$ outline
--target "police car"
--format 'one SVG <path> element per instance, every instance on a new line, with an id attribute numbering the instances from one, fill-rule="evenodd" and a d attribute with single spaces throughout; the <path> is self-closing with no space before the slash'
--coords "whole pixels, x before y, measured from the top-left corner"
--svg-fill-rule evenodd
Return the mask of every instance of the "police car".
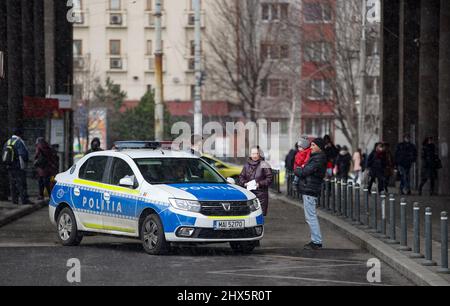
<path id="1" fill-rule="evenodd" d="M 91 234 L 103 234 L 139 238 L 146 252 L 153 255 L 165 254 L 173 243 L 229 243 L 233 250 L 247 253 L 252 251 L 263 237 L 264 231 L 264 219 L 259 201 L 254 194 L 234 184 L 232 179 L 226 179 L 207 163 L 200 158 L 187 152 L 172 150 L 169 143 L 157 142 L 118 142 L 115 150 L 92 153 L 79 160 L 71 169 L 56 176 L 56 183 L 51 196 L 49 208 L 49 218 L 56 227 L 59 241 L 65 246 L 79 245 L 84 235 Z"/>

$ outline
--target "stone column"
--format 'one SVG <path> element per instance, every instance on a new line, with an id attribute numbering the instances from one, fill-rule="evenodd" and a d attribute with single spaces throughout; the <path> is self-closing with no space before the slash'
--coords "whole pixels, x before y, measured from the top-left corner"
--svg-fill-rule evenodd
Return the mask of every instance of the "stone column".
<path id="1" fill-rule="evenodd" d="M 437 140 L 438 136 L 439 104 L 439 25 L 440 16 L 439 14 L 440 6 L 440 0 L 421 0 L 421 34 L 420 45 L 419 100 L 419 118 L 418 122 L 419 132 L 419 152 L 421 152 L 422 143 L 425 138 L 431 136 Z M 421 159 L 419 159 L 419 170 L 422 165 Z"/>
<path id="2" fill-rule="evenodd" d="M 22 20 L 22 52 L 23 88 L 23 95 L 33 97 L 35 96 L 35 69 L 34 46 L 35 48 L 34 39 L 34 20 L 33 12 L 34 6 L 33 1 L 27 0 L 21 0 Z"/>
<path id="3" fill-rule="evenodd" d="M 440 32 L 439 77 L 439 135 L 440 155 L 443 165 L 443 170 L 440 171 L 439 176 L 439 193 L 447 195 L 450 194 L 450 162 L 449 157 L 450 135 L 450 1 L 446 0 L 441 0 L 440 23 Z"/>
<path id="4" fill-rule="evenodd" d="M 420 29 L 420 1 L 400 0 L 400 25 L 399 38 L 400 44 L 399 53 L 399 67 L 400 71 L 399 80 L 399 140 L 403 139 L 404 134 L 409 133 L 413 137 L 416 143 L 418 142 L 417 135 L 418 129 L 417 125 L 418 119 L 419 73 L 419 51 Z"/>
<path id="5" fill-rule="evenodd" d="M 22 35 L 21 6 L 21 2 L 16 0 L 7 0 L 7 38 L 8 60 L 8 125 L 10 130 L 16 127 L 23 127 L 23 87 L 22 64 Z"/>
<path id="6" fill-rule="evenodd" d="M 44 4 L 43 0 L 34 0 L 34 46 L 35 68 L 35 95 L 38 97 L 44 97 L 46 92 L 45 83 L 45 47 L 44 24 Z"/>
<path id="7" fill-rule="evenodd" d="M 381 139 L 393 145 L 397 144 L 398 138 L 399 102 L 399 12 L 399 1 L 382 1 L 382 25 L 381 44 L 382 48 L 381 53 L 381 85 L 382 89 L 381 106 L 381 116 L 382 120 L 381 129 Z"/>

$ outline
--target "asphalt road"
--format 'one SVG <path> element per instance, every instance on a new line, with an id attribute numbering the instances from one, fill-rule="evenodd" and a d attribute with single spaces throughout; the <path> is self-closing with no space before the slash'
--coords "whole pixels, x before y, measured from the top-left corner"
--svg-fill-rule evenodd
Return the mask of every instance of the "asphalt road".
<path id="1" fill-rule="evenodd" d="M 303 251 L 302 246 L 309 241 L 309 234 L 301 208 L 280 202 L 272 202 L 266 224 L 265 237 L 260 247 L 251 255 L 238 255 L 233 253 L 227 245 L 215 245 L 177 248 L 170 255 L 154 257 L 145 254 L 142 250 L 139 241 L 112 237 L 85 237 L 81 245 L 77 247 L 63 247 L 56 244 L 55 231 L 48 219 L 47 207 L 0 229 L 0 285 L 74 285 L 67 281 L 67 274 L 70 269 L 67 265 L 69 259 L 76 258 L 81 262 L 81 283 L 74 283 L 80 285 L 127 285 L 210 286 L 275 286 L 284 285 L 291 286 L 354 285 L 358 286 L 373 285 L 413 285 L 385 264 L 381 262 L 381 283 L 371 284 L 367 282 L 367 261 L 373 257 L 334 230 L 323 225 L 322 229 L 325 241 L 325 249 L 318 251 Z"/>

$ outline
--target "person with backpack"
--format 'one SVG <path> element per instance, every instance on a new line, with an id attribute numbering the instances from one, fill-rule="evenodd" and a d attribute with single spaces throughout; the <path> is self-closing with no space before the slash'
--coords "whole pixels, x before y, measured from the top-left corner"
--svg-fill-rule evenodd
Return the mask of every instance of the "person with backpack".
<path id="1" fill-rule="evenodd" d="M 47 143 L 43 137 L 39 137 L 36 141 L 36 151 L 35 155 L 34 166 L 37 172 L 39 187 L 39 196 L 38 200 L 44 200 L 44 192 L 46 189 L 49 196 L 52 190 L 51 183 L 51 177 L 56 175 L 58 172 L 58 159 L 56 151 Z"/>
<path id="2" fill-rule="evenodd" d="M 33 204 L 28 198 L 26 176 L 26 167 L 29 160 L 29 153 L 23 140 L 22 141 L 23 134 L 23 130 L 19 128 L 14 130 L 13 135 L 5 144 L 3 148 L 2 159 L 3 162 L 7 167 L 10 185 L 10 192 L 13 204 L 19 204 L 19 198 L 20 198 L 22 205 Z"/>

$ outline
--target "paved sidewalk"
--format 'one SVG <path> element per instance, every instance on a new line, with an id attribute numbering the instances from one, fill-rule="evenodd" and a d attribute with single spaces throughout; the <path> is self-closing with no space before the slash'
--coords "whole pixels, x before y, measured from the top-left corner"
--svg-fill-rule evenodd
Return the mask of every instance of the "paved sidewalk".
<path id="1" fill-rule="evenodd" d="M 10 202 L 0 201 L 0 227 L 1 227 L 16 220 L 32 213 L 40 209 L 48 204 L 48 200 L 39 201 L 35 198 L 31 197 L 30 199 L 35 205 L 17 205 Z"/>
<path id="2" fill-rule="evenodd" d="M 377 234 L 371 234 L 364 230 L 363 228 L 351 225 L 348 219 L 344 219 L 343 217 L 339 217 L 324 209 L 319 209 L 319 216 L 321 220 L 333 226 L 340 231 L 344 233 L 353 241 L 385 261 L 395 269 L 419 285 L 427 285 L 444 284 L 447 282 L 450 286 L 450 275 L 440 274 L 436 274 L 437 267 L 426 268 L 421 265 L 422 259 L 414 260 L 408 258 L 409 253 L 397 251 L 396 245 L 389 245 L 383 240 L 379 238 Z M 294 205 L 302 206 L 299 200 L 294 200 L 287 197 L 282 194 L 272 194 L 272 197 L 285 201 Z M 433 241 L 433 260 L 440 264 L 440 243 Z M 421 245 L 421 250 L 424 250 L 424 240 L 422 236 Z M 408 230 L 409 240 L 411 243 L 412 231 Z M 362 215 L 366 212 L 362 210 Z M 364 206 L 363 202 L 360 203 Z"/>

